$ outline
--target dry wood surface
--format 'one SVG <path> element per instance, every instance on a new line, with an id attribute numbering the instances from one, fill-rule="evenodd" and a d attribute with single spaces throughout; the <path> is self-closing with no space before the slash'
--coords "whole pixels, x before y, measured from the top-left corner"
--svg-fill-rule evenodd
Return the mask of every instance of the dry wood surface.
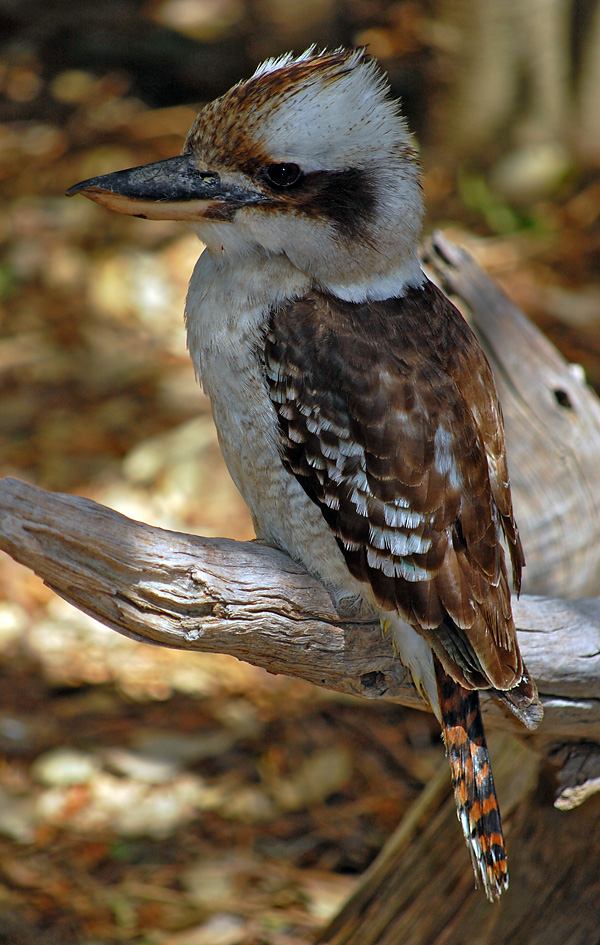
<path id="1" fill-rule="evenodd" d="M 600 399 L 586 383 L 581 367 L 568 363 L 552 344 L 467 253 L 438 231 L 424 246 L 423 258 L 429 274 L 469 319 L 491 363 L 505 419 L 508 458 L 515 512 L 526 554 L 527 565 L 523 577 L 523 592 L 569 598 L 600 595 Z"/>
<path id="2" fill-rule="evenodd" d="M 274 672 L 297 676 L 329 689 L 370 698 L 382 698 L 423 708 L 409 676 L 382 635 L 377 621 L 353 620 L 338 614 L 325 588 L 284 553 L 254 542 L 211 539 L 171 532 L 134 521 L 91 500 L 47 492 L 10 478 L 0 482 L 0 547 L 36 572 L 56 593 L 95 618 L 130 637 L 176 648 L 229 654 Z M 546 715 L 538 734 L 545 739 L 600 739 L 600 600 L 565 601 L 526 596 L 514 602 L 519 639 L 525 658 L 539 686 Z M 515 727 L 495 706 L 489 706 L 498 722 Z"/>

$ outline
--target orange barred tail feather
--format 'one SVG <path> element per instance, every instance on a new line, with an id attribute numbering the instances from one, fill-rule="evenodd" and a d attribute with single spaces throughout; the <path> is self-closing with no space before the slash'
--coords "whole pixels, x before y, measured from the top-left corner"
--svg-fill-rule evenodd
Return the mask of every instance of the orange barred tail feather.
<path id="1" fill-rule="evenodd" d="M 508 886 L 507 860 L 500 816 L 480 709 L 478 691 L 465 689 L 446 673 L 436 658 L 435 663 L 443 737 L 450 765 L 457 812 L 471 857 L 476 880 L 482 882 L 487 898 L 494 902 Z"/>

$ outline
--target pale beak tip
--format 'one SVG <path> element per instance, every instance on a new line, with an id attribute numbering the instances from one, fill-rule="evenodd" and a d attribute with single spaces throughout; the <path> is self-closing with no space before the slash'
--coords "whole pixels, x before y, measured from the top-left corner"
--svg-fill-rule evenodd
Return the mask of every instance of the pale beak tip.
<path id="1" fill-rule="evenodd" d="M 91 180 L 85 180 L 72 186 L 66 191 L 65 196 L 70 197 L 80 193 L 85 193 L 89 186 Z"/>

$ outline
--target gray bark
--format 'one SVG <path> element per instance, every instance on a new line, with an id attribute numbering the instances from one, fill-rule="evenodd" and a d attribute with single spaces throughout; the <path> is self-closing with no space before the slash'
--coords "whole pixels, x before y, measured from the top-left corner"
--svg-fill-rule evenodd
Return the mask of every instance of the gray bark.
<path id="1" fill-rule="evenodd" d="M 420 708 L 424 705 L 377 623 L 346 619 L 337 612 L 324 586 L 281 551 L 253 542 L 201 538 L 151 527 L 81 497 L 48 493 L 14 479 L 0 481 L 0 547 L 34 571 L 61 597 L 110 627 L 134 639 L 192 651 L 227 653 L 273 672 L 301 677 L 325 688 L 372 699 L 381 698 Z M 568 601 L 526 596 L 514 602 L 520 644 L 526 661 L 539 686 L 546 717 L 535 737 L 543 742 L 600 738 L 600 600 Z M 497 725 L 514 728 L 517 724 L 491 704 L 488 713 Z"/>

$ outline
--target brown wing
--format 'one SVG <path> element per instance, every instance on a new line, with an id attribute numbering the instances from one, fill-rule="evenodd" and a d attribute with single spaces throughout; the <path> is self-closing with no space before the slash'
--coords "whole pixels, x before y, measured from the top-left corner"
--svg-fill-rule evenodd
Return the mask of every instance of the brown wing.
<path id="1" fill-rule="evenodd" d="M 434 285 L 427 283 L 402 298 L 357 305 L 317 292 L 274 312 L 266 342 L 266 371 L 270 394 L 282 428 L 284 462 L 319 507 L 337 539 L 352 575 L 370 584 L 380 607 L 397 611 L 425 636 L 447 671 L 465 687 L 509 689 L 519 684 L 523 669 L 511 613 L 510 592 L 500 538 L 503 533 L 509 546 L 517 587 L 523 559 L 513 515 L 506 466 L 502 420 L 489 365 L 461 315 Z"/>

